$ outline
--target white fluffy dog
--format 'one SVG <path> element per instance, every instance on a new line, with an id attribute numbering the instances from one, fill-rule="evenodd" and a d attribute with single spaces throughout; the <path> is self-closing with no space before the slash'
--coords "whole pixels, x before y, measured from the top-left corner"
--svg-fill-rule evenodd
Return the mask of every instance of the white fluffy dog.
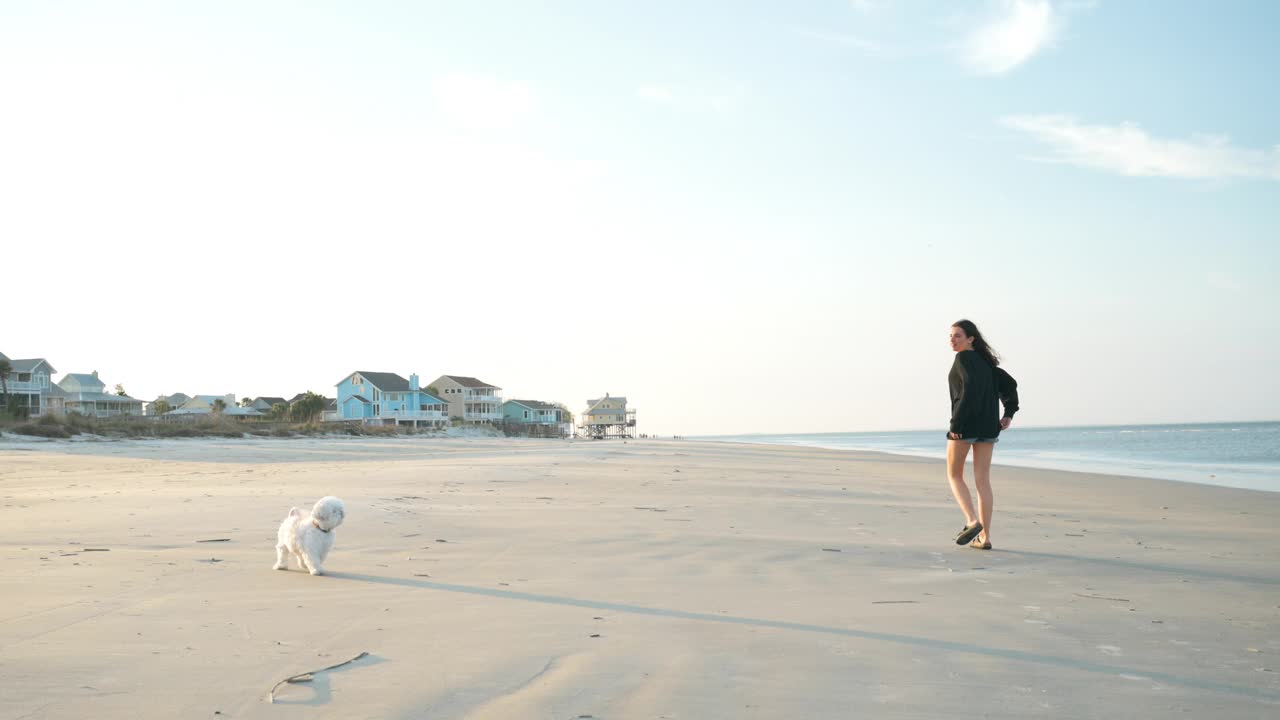
<path id="1" fill-rule="evenodd" d="M 277 570 L 287 570 L 287 553 L 291 553 L 300 567 L 315 575 L 322 575 L 322 566 L 334 543 L 334 531 L 345 519 L 345 507 L 341 498 L 326 496 L 317 501 L 309 514 L 305 514 L 300 508 L 294 506 L 281 524 L 278 532 L 277 561 L 273 567 Z"/>

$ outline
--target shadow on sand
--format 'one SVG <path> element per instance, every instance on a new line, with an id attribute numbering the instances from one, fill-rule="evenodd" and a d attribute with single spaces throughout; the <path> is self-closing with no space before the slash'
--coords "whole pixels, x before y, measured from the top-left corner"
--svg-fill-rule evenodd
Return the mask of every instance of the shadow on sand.
<path id="1" fill-rule="evenodd" d="M 1024 557 L 1030 560 L 1054 560 L 1107 566 L 1129 571 L 1133 570 L 1182 576 L 1204 580 L 1227 581 L 1245 584 L 1280 585 L 1280 576 L 1268 577 L 1244 576 L 1207 569 L 1176 566 L 1074 554 L 1062 554 L 1020 550 L 1011 550 L 997 549 L 1001 555 Z"/>
<path id="2" fill-rule="evenodd" d="M 328 704 L 332 698 L 329 677 L 332 674 L 344 673 L 371 665 L 380 664 L 388 661 L 373 654 L 366 654 L 355 664 L 314 672 L 311 680 L 280 685 L 275 691 L 273 704 L 286 705 L 318 706 Z"/>
<path id="3" fill-rule="evenodd" d="M 483 596 L 493 598 L 556 605 L 683 620 L 739 625 L 832 635 L 892 643 L 902 645 L 1044 665 L 1116 677 L 1141 678 L 1179 687 L 1218 692 L 1270 702 L 1280 702 L 1280 694 L 1258 688 L 1235 686 L 1196 678 L 1108 665 L 1058 656 L 954 642 L 926 637 L 754 618 L 666 609 L 506 590 L 444 583 L 425 580 L 379 576 L 356 573 L 334 572 L 327 575 L 332 578 L 412 588 Z"/>

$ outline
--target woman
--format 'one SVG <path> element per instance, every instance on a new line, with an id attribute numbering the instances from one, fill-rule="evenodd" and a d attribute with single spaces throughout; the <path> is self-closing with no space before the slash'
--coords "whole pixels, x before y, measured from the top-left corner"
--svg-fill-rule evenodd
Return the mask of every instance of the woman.
<path id="1" fill-rule="evenodd" d="M 966 525 L 956 537 L 956 544 L 991 550 L 991 524 L 993 501 L 990 479 L 990 469 L 994 446 L 1001 430 L 1008 428 L 1018 408 L 1016 381 L 999 367 L 1000 357 L 987 343 L 974 323 L 968 320 L 959 320 L 950 328 L 950 344 L 956 355 L 949 377 L 952 412 L 948 440 L 948 476 L 953 494 L 966 518 Z M 973 453 L 973 475 L 978 494 L 978 513 L 975 514 L 969 490 L 964 481 L 964 467 L 970 448 Z M 1004 416 L 1000 416 L 997 401 L 1004 405 Z"/>

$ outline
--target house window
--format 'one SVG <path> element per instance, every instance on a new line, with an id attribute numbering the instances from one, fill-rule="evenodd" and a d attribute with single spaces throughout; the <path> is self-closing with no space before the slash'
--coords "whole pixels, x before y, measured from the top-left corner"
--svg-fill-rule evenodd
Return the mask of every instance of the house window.
<path id="1" fill-rule="evenodd" d="M 529 419 L 529 411 L 525 410 L 523 414 L 524 415 L 524 419 Z"/>

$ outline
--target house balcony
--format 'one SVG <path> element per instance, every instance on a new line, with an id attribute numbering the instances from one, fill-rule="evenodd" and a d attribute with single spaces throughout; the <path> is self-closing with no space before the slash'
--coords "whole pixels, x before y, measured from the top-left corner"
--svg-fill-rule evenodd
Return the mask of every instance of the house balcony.
<path id="1" fill-rule="evenodd" d="M 544 425 L 563 424 L 563 420 L 559 420 L 553 415 L 536 415 L 528 418 L 519 418 L 509 421 L 516 423 L 530 425 L 535 424 Z"/>
<path id="2" fill-rule="evenodd" d="M 503 413 L 499 411 L 492 412 L 478 411 L 474 411 L 468 410 L 464 415 L 464 421 L 501 421 L 503 418 Z"/>
<path id="3" fill-rule="evenodd" d="M 501 395 L 494 395 L 464 394 L 462 400 L 467 403 L 495 403 L 500 404 L 504 401 Z"/>
<path id="4" fill-rule="evenodd" d="M 46 386 L 42 387 L 38 382 L 32 381 L 18 381 L 11 379 L 6 382 L 9 392 L 28 393 L 39 393 L 50 389 Z"/>
<path id="5" fill-rule="evenodd" d="M 417 410 L 399 410 L 391 411 L 383 410 L 376 418 L 383 419 L 416 420 L 421 421 L 444 421 L 448 420 L 448 412 L 445 410 L 431 410 L 427 411 Z"/>

